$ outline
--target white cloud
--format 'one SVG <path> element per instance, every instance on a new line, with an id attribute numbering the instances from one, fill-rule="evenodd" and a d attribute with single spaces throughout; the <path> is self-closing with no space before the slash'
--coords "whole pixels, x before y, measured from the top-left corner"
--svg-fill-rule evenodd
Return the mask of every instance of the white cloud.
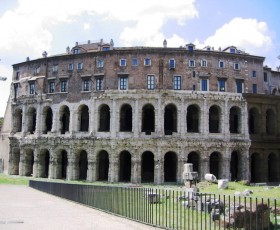
<path id="1" fill-rule="evenodd" d="M 83 26 L 84 31 L 85 30 L 89 30 L 90 28 L 90 24 L 88 23 L 84 23 Z"/>
<path id="2" fill-rule="evenodd" d="M 214 35 L 209 37 L 205 40 L 204 45 L 209 45 L 217 48 L 219 47 L 224 48 L 231 45 L 237 46 L 239 48 L 246 48 L 246 52 L 253 54 L 261 54 L 263 55 L 265 51 L 271 50 L 272 46 L 272 39 L 269 32 L 267 24 L 264 22 L 259 22 L 255 19 L 244 19 L 239 17 L 233 19 L 228 23 L 224 24 L 221 28 L 217 29 Z"/>

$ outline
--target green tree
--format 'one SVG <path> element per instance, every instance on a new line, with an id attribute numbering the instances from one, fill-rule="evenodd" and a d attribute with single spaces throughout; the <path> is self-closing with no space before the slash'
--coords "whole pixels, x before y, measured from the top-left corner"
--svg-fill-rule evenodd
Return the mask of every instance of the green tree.
<path id="1" fill-rule="evenodd" d="M 2 126 L 4 119 L 3 117 L 0 117 L 0 128 Z"/>

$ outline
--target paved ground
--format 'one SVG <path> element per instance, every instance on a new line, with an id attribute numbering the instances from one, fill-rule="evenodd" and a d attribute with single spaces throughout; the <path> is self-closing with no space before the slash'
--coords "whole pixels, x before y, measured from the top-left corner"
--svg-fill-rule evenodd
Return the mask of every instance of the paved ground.
<path id="1" fill-rule="evenodd" d="M 26 186 L 12 185 L 0 185 L 0 229 L 7 230 L 57 230 L 55 229 L 63 230 L 85 230 L 89 229 L 94 230 L 152 230 L 159 229 L 153 227 L 112 215 L 83 206 L 30 188 Z"/>

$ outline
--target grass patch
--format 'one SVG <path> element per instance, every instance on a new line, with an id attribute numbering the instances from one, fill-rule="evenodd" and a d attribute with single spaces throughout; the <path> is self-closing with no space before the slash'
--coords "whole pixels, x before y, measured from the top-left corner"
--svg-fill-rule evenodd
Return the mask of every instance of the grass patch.
<path id="1" fill-rule="evenodd" d="M 7 175 L 1 173 L 0 176 L 0 184 L 6 184 L 23 185 L 28 185 L 28 182 L 30 178 L 26 177 L 19 176 Z"/>

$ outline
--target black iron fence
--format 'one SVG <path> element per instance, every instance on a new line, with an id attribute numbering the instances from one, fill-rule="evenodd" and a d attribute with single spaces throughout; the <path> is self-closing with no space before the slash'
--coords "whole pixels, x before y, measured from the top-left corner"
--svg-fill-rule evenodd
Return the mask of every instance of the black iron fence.
<path id="1" fill-rule="evenodd" d="M 111 213 L 154 226 L 170 229 L 189 229 L 193 230 L 200 229 L 206 230 L 217 229 L 248 229 L 252 230 L 259 229 L 280 229 L 280 200 L 263 198 L 255 198 L 248 196 L 235 196 L 207 194 L 168 189 L 160 189 L 137 187 L 126 187 L 104 186 L 72 184 L 52 182 L 36 181 L 30 180 L 29 186 L 44 192 Z"/>

